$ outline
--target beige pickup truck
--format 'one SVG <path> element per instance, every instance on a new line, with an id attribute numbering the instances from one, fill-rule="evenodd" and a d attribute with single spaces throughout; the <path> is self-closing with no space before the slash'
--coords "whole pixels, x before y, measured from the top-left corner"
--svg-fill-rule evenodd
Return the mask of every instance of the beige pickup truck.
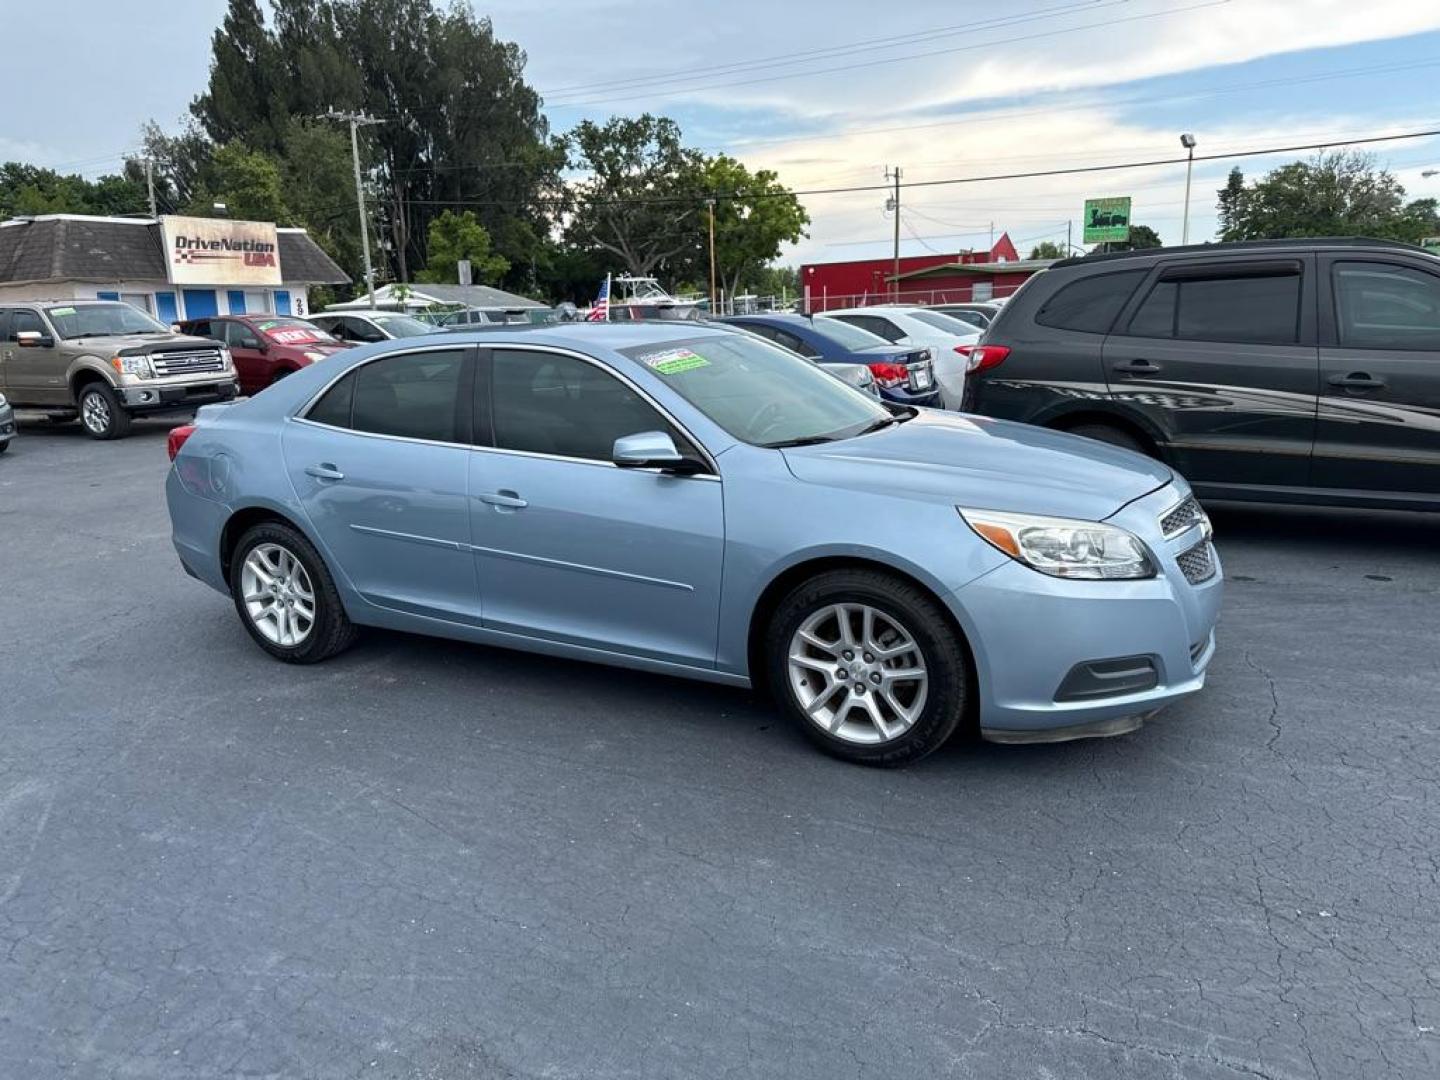
<path id="1" fill-rule="evenodd" d="M 209 339 L 178 334 L 131 305 L 112 301 L 57 300 L 49 301 L 0 301 L 0 393 L 16 409 L 44 410 L 54 421 L 80 420 L 88 434 L 100 440 L 126 436 L 134 416 L 192 410 L 202 404 L 232 400 L 237 394 L 236 372 L 226 346 Z"/>

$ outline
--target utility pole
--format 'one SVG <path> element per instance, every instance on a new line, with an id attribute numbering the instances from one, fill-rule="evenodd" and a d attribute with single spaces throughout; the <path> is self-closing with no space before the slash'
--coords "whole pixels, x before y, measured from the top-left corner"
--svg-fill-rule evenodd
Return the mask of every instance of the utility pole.
<path id="1" fill-rule="evenodd" d="M 715 317 L 719 314 L 716 308 L 716 269 L 715 246 L 715 200 L 713 197 L 706 200 L 708 209 L 709 221 L 709 275 L 710 311 L 711 317 Z"/>
<path id="2" fill-rule="evenodd" d="M 153 160 L 147 156 L 144 160 L 147 186 L 149 211 L 152 218 L 157 217 L 157 209 L 153 175 Z"/>
<path id="3" fill-rule="evenodd" d="M 376 308 L 374 277 L 371 260 L 368 231 L 369 223 L 364 198 L 358 146 L 358 127 L 384 123 L 380 119 L 359 113 L 342 113 L 332 108 L 325 114 L 325 118 L 349 122 L 357 202 L 362 243 L 364 272 L 371 311 Z"/>
<path id="4" fill-rule="evenodd" d="M 1067 220 L 1067 238 L 1065 254 L 1067 258 L 1071 256 L 1073 252 L 1072 236 L 1073 220 Z"/>
<path id="5" fill-rule="evenodd" d="M 901 209 L 900 194 L 901 170 L 900 166 L 895 166 L 892 173 L 888 167 L 885 175 L 887 179 L 891 179 L 893 174 L 894 188 L 894 194 L 890 201 L 894 214 L 893 265 L 893 292 L 895 300 L 898 301 L 900 284 L 899 280 L 900 266 L 899 246 L 900 242 L 900 217 Z"/>
<path id="6" fill-rule="evenodd" d="M 1193 134 L 1185 133 L 1180 136 L 1181 146 L 1187 149 L 1187 168 L 1185 190 L 1184 209 L 1182 221 L 1182 246 L 1188 244 L 1189 214 L 1194 151 L 1196 140 Z"/>

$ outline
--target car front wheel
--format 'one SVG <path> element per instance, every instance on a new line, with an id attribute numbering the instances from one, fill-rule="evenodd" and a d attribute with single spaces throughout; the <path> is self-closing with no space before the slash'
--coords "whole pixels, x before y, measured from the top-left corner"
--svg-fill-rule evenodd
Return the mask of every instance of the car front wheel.
<path id="1" fill-rule="evenodd" d="M 335 585 L 319 554 L 304 536 L 289 526 L 276 522 L 257 525 L 242 535 L 231 562 L 231 590 L 236 609 L 247 631 L 260 647 L 280 661 L 301 664 L 317 663 L 346 649 L 358 635 L 345 612 Z"/>
<path id="2" fill-rule="evenodd" d="M 830 754 L 865 765 L 898 766 L 917 760 L 944 745 L 965 718 L 968 705 L 968 667 L 963 643 L 935 600 L 914 584 L 882 572 L 843 570 L 822 574 L 795 588 L 778 606 L 766 636 L 768 668 L 775 697 L 811 740 Z"/>
<path id="3" fill-rule="evenodd" d="M 81 421 L 87 433 L 97 440 L 110 440 L 124 437 L 130 432 L 131 416 L 121 405 L 117 396 L 107 384 L 92 381 L 81 390 L 78 402 Z"/>

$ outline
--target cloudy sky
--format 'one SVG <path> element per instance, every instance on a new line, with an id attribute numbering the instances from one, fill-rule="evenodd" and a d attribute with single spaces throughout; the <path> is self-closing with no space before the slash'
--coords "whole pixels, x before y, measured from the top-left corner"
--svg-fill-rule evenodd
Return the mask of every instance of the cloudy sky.
<path id="1" fill-rule="evenodd" d="M 1176 157 L 1180 131 L 1194 131 L 1202 155 L 1440 129 L 1431 89 L 1440 73 L 1440 2 L 1413 0 L 991 0 L 842 0 L 693 2 L 642 0 L 501 0 L 473 5 L 529 54 L 528 77 L 543 94 L 556 131 L 584 118 L 647 111 L 674 116 L 691 144 L 776 170 L 796 190 L 881 184 L 886 165 L 901 165 L 906 182 L 949 180 Z M 174 127 L 206 78 L 209 36 L 224 10 L 224 0 L 56 0 L 7 13 L 7 41 L 49 41 L 63 24 L 64 49 L 9 50 L 0 71 L 0 159 L 17 158 L 90 174 L 116 169 L 148 117 Z M 902 254 L 985 247 L 992 231 L 1008 230 L 1023 252 L 1042 238 L 1063 241 L 1086 196 L 1132 195 L 1135 221 L 1155 227 L 1168 243 L 1181 238 L 1184 165 L 1098 173 L 922 186 L 902 193 Z M 811 236 L 786 255 L 795 262 L 887 254 L 893 225 L 881 191 L 807 195 Z M 1380 143 L 1369 148 L 1400 177 L 1411 196 L 1440 195 L 1440 178 L 1421 178 L 1422 170 L 1440 167 L 1440 138 Z M 1233 161 L 1196 162 L 1191 239 L 1214 234 L 1214 194 Z M 1300 155 L 1234 161 L 1253 174 Z"/>

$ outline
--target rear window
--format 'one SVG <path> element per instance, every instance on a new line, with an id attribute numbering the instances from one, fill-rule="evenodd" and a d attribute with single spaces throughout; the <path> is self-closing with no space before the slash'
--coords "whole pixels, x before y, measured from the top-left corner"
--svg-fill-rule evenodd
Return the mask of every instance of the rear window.
<path id="1" fill-rule="evenodd" d="M 1102 334 L 1108 332 L 1119 312 L 1148 271 L 1139 269 L 1089 276 L 1063 287 L 1041 306 L 1034 320 L 1041 325 L 1068 330 Z"/>

